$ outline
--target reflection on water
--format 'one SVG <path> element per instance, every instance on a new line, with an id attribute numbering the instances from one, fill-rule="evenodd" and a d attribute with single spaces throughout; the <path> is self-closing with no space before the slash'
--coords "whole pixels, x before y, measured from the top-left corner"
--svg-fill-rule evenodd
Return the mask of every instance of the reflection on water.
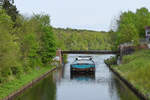
<path id="1" fill-rule="evenodd" d="M 117 89 L 117 92 L 119 96 L 121 99 L 122 100 L 141 100 L 136 98 L 138 97 L 132 95 L 134 94 L 130 91 L 132 90 L 130 90 L 126 87 L 124 83 L 115 76 L 114 77 L 115 84 L 114 84 Z"/>
<path id="2" fill-rule="evenodd" d="M 104 63 L 104 59 L 106 59 L 113 55 L 90 55 L 92 56 L 94 61 L 95 61 L 96 67 L 96 72 L 94 73 L 88 74 L 82 73 L 70 74 L 70 65 L 78 55 L 68 55 L 68 63 L 62 68 L 60 68 L 55 71 L 47 77 L 39 82 L 31 88 L 26 91 L 16 98 L 13 100 L 139 100 L 134 94 L 133 92 L 132 92 L 110 71 Z"/>
<path id="3" fill-rule="evenodd" d="M 95 80 L 95 73 L 94 72 L 92 73 L 71 73 L 70 77 L 72 80 L 85 81 Z"/>
<path id="4" fill-rule="evenodd" d="M 49 75 L 49 76 L 39 82 L 32 87 L 28 89 L 22 94 L 16 98 L 14 99 L 17 100 L 56 100 L 56 84 L 53 79 L 52 75 Z"/>

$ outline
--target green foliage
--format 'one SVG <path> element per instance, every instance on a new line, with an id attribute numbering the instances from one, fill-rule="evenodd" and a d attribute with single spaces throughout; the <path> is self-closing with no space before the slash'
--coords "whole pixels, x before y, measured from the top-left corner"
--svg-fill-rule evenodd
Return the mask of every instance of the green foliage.
<path id="1" fill-rule="evenodd" d="M 24 40 L 22 42 L 23 44 L 22 45 L 24 49 L 24 53 L 23 51 L 24 54 L 23 54 L 25 58 L 27 58 L 29 62 L 28 61 L 29 65 L 27 66 L 33 67 L 33 68 L 38 66 L 39 63 L 40 65 L 40 57 L 37 52 L 38 52 L 39 48 L 39 44 L 36 40 L 36 38 L 35 34 L 26 34 L 28 35 L 24 36 Z"/>
<path id="2" fill-rule="evenodd" d="M 38 14 L 34 14 L 34 17 L 33 15 L 32 20 L 36 20 L 37 21 L 43 26 L 50 26 L 50 19 L 49 15 L 44 15 Z"/>
<path id="3" fill-rule="evenodd" d="M 63 56 L 62 60 L 63 58 L 63 63 L 66 64 L 67 62 L 67 55 L 65 54 L 63 54 L 62 58 Z"/>
<path id="4" fill-rule="evenodd" d="M 10 4 L 10 0 L 4 0 L 2 7 L 2 8 L 6 10 L 6 12 L 10 17 L 11 15 L 12 21 L 13 19 L 14 23 L 18 15 L 18 12 L 16 6 L 11 3 Z"/>
<path id="5" fill-rule="evenodd" d="M 118 27 L 113 37 L 117 37 L 116 38 L 112 40 L 114 42 L 115 46 L 119 46 L 117 45 L 128 42 L 132 42 L 136 45 L 140 44 L 139 43 L 139 39 L 142 38 L 146 37 L 145 36 L 145 28 L 146 26 L 150 26 L 150 13 L 147 8 L 139 8 L 141 9 L 137 9 L 135 13 L 131 11 L 125 12 L 123 12 L 120 16 L 118 21 L 117 19 L 117 27 Z"/>
<path id="6" fill-rule="evenodd" d="M 42 57 L 42 61 L 44 64 L 48 64 L 56 54 L 54 53 L 56 52 L 55 43 L 53 35 L 52 28 L 50 27 L 45 26 L 44 28 L 43 26 L 44 35 L 43 33 L 42 40 L 43 41 L 41 53 Z"/>
<path id="7" fill-rule="evenodd" d="M 50 67 L 43 67 L 38 70 L 32 70 L 31 73 L 27 74 L 21 74 L 20 78 L 15 79 L 4 84 L 0 84 L 0 99 L 4 98 L 12 93 L 17 91 L 18 90 L 32 81 L 38 78 L 42 75 L 50 70 L 50 68 L 51 68 L 53 67 L 48 68 Z"/>
<path id="8" fill-rule="evenodd" d="M 111 65 L 117 65 L 117 58 L 118 57 L 114 56 L 108 59 L 104 60 L 105 63 L 110 66 Z"/>
<path id="9" fill-rule="evenodd" d="M 150 13 L 148 9 L 146 8 L 140 8 L 142 9 L 137 9 L 136 14 L 135 12 L 136 19 L 135 23 L 136 29 L 137 29 L 140 36 L 141 37 L 145 37 L 145 28 L 146 26 L 150 26 Z"/>
<path id="10" fill-rule="evenodd" d="M 48 15 L 35 15 L 29 18 L 26 18 L 22 16 L 21 15 L 16 17 L 15 23 L 12 19 L 6 12 L 7 11 L 1 9 L 0 12 L 0 58 L 0 62 L 1 66 L 0 67 L 0 84 L 3 84 L 10 81 L 14 80 L 15 78 L 19 78 L 22 73 L 28 73 L 32 72 L 32 70 L 40 68 L 46 64 L 50 63 L 52 58 L 55 56 L 55 40 L 53 32 L 49 22 L 50 22 Z M 16 27 L 13 26 L 16 25 Z"/>
<path id="11" fill-rule="evenodd" d="M 10 17 L 10 16 L 7 15 L 4 10 L 0 10 L 0 27 L 5 29 L 9 29 L 7 31 L 12 29 L 13 23 Z"/>
<path id="12" fill-rule="evenodd" d="M 127 24 L 129 25 L 122 24 L 121 27 L 123 27 L 119 30 L 118 35 L 118 42 L 117 40 L 118 44 L 120 44 L 128 42 L 134 42 L 135 45 L 137 45 L 139 41 L 139 36 L 135 27 L 133 24 Z"/>
<path id="13" fill-rule="evenodd" d="M 29 88 L 21 94 L 14 98 L 16 100 L 21 100 L 19 99 L 24 100 L 41 100 L 43 98 L 45 100 L 49 99 L 50 97 L 50 100 L 56 100 L 56 84 L 52 74 L 49 75 L 37 83 L 32 86 L 32 88 Z"/>
<path id="14" fill-rule="evenodd" d="M 118 66 L 114 66 L 112 67 L 116 70 L 124 77 L 130 82 L 142 93 L 150 99 L 150 72 L 149 74 L 150 66 L 150 60 L 149 62 L 150 56 L 150 51 L 148 50 L 141 50 L 143 51 L 138 51 L 131 55 L 124 56 L 123 59 L 123 64 L 122 64 Z"/>
<path id="15" fill-rule="evenodd" d="M 14 73 L 12 70 L 12 68 L 14 68 L 21 69 L 18 67 L 21 67 L 20 60 L 20 53 L 21 55 L 20 51 L 19 44 L 15 41 L 17 37 L 16 36 L 11 34 L 12 30 L 13 23 L 12 22 L 10 17 L 2 10 L 0 12 L 0 31 L 1 29 L 0 34 L 0 65 L 1 63 L 0 70 L 0 82 L 2 77 L 7 77 L 7 79 L 9 75 L 16 74 L 20 72 L 18 71 Z"/>
<path id="16" fill-rule="evenodd" d="M 68 29 L 62 29 L 58 28 L 57 30 L 56 28 L 54 29 L 53 30 L 55 34 L 57 48 L 59 48 L 63 50 L 110 50 L 111 48 L 110 35 L 109 37 L 108 33 L 105 33 L 93 31 L 84 30 Z"/>
<path id="17" fill-rule="evenodd" d="M 111 29 L 108 33 L 110 38 L 111 50 L 115 50 L 114 51 L 118 50 L 118 42 L 119 40 L 117 35 L 116 32 L 115 32 L 112 30 Z"/>

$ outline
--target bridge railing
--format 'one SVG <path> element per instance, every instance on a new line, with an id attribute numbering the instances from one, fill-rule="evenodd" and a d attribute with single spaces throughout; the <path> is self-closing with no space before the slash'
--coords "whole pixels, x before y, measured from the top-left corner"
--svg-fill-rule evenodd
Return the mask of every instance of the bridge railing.
<path id="1" fill-rule="evenodd" d="M 71 50 L 73 51 L 69 50 L 71 51 L 67 50 L 69 51 L 66 50 L 65 51 L 61 51 L 63 55 L 64 54 L 118 54 L 120 52 L 118 51 L 104 50 L 87 50 L 89 51 L 83 50 Z"/>
<path id="2" fill-rule="evenodd" d="M 87 50 L 89 51 L 83 50 L 57 50 L 56 55 L 57 57 L 58 55 L 60 64 L 63 64 L 63 55 L 66 54 L 118 54 L 121 52 L 119 51 L 104 50 Z"/>

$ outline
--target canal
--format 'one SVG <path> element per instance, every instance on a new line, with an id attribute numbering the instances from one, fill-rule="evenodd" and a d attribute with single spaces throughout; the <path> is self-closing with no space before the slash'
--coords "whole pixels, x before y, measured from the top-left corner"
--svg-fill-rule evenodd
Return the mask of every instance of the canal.
<path id="1" fill-rule="evenodd" d="M 121 82 L 109 69 L 104 63 L 104 59 L 106 59 L 114 55 L 90 55 L 92 56 L 94 61 L 95 61 L 96 66 L 96 70 L 95 74 L 90 74 L 82 75 L 84 74 L 79 75 L 79 74 L 74 75 L 70 75 L 70 64 L 74 61 L 75 57 L 80 56 L 71 54 L 69 55 L 68 56 L 68 63 L 63 67 L 65 68 L 59 68 L 55 71 L 49 75 L 44 79 L 37 83 L 33 86 L 25 91 L 25 92 L 21 94 L 17 97 L 12 100 L 139 100 L 136 95 Z"/>

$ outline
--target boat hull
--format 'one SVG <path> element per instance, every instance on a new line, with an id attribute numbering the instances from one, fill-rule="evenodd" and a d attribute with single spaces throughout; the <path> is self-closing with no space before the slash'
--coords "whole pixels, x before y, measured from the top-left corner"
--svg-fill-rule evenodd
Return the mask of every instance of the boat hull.
<path id="1" fill-rule="evenodd" d="M 86 65 L 82 64 L 81 65 L 79 64 L 77 65 L 71 65 L 71 69 L 70 67 L 71 72 L 95 72 L 95 65 L 85 64 Z"/>

